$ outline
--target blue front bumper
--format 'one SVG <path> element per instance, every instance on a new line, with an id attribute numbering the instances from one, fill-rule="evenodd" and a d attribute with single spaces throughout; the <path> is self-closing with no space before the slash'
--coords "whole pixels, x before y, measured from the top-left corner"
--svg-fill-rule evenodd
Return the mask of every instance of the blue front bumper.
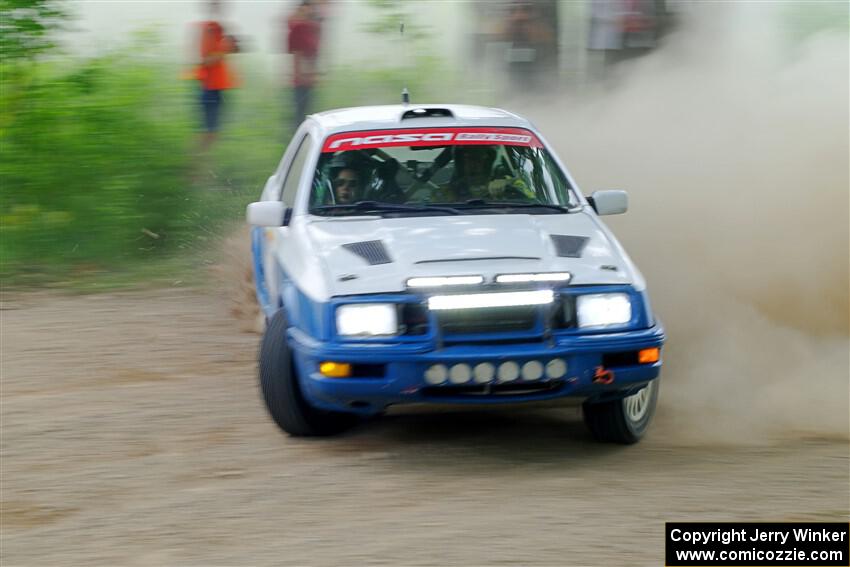
<path id="1" fill-rule="evenodd" d="M 582 399 L 599 399 L 629 395 L 660 375 L 661 362 L 642 364 L 609 365 L 605 368 L 613 372 L 613 382 L 605 384 L 594 378 L 606 354 L 635 352 L 641 349 L 662 346 L 665 333 L 659 324 L 647 329 L 613 333 L 563 336 L 544 342 L 509 344 L 454 345 L 435 349 L 433 345 L 414 344 L 364 344 L 352 345 L 320 342 L 294 328 L 289 328 L 289 344 L 292 350 L 303 393 L 312 405 L 328 410 L 348 411 L 369 414 L 383 410 L 387 405 L 424 402 L 474 404 L 512 403 L 570 397 Z M 521 365 L 527 361 L 536 360 L 543 363 L 559 357 L 567 362 L 567 374 L 560 380 L 515 381 L 513 391 L 495 389 L 480 393 L 473 388 L 450 384 L 431 386 L 424 379 L 425 370 L 435 364 L 451 365 L 465 362 L 471 366 L 484 362 L 497 364 L 512 360 Z M 383 368 L 383 376 L 340 378 L 328 378 L 319 373 L 318 366 L 324 360 L 366 365 Z M 515 393 L 523 385 L 530 386 Z"/>

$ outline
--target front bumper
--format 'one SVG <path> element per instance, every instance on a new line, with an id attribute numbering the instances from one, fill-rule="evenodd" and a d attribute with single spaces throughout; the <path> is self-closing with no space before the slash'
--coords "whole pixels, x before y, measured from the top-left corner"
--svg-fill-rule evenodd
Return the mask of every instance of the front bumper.
<path id="1" fill-rule="evenodd" d="M 421 403 L 493 404 L 548 400 L 557 398 L 600 399 L 621 397 L 636 392 L 659 375 L 662 361 L 653 363 L 612 365 L 610 355 L 661 346 L 665 339 L 663 328 L 658 324 L 647 329 L 604 334 L 557 336 L 546 342 L 506 344 L 451 345 L 436 349 L 431 345 L 413 344 L 367 344 L 352 345 L 320 342 L 294 328 L 289 329 L 288 336 L 303 394 L 311 404 L 322 409 L 373 414 L 392 404 Z M 536 360 L 543 363 L 556 358 L 567 362 L 567 373 L 560 379 L 519 380 L 490 387 L 452 384 L 430 385 L 424 379 L 425 370 L 435 364 L 453 365 L 463 363 L 473 366 L 484 361 L 496 365 L 513 360 L 521 366 L 527 361 Z M 347 362 L 382 369 L 381 375 L 344 378 L 329 378 L 319 373 L 318 366 L 321 361 Z M 604 382 L 599 380 L 599 370 L 604 360 L 609 362 L 604 369 L 611 371 Z"/>

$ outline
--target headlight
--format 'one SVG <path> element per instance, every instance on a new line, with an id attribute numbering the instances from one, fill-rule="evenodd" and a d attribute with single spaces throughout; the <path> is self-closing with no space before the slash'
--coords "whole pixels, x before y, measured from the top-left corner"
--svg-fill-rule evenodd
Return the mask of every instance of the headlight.
<path id="1" fill-rule="evenodd" d="M 630 300 L 628 295 L 624 293 L 608 293 L 604 294 L 596 294 L 578 295 L 576 304 L 577 308 L 578 326 L 581 328 L 610 326 L 627 324 L 632 319 L 632 309 Z"/>
<path id="2" fill-rule="evenodd" d="M 398 331 L 398 312 L 396 304 L 349 304 L 340 306 L 336 310 L 336 323 L 337 331 L 340 335 L 351 336 L 377 336 L 396 335 Z"/>

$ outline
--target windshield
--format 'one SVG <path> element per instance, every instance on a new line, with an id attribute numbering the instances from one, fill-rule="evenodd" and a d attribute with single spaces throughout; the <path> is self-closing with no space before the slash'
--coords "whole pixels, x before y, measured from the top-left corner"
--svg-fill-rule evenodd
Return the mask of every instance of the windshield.
<path id="1" fill-rule="evenodd" d="M 336 134 L 327 139 L 315 171 L 310 200 L 310 209 L 313 214 L 372 214 L 376 211 L 394 215 L 423 213 L 434 214 L 485 214 L 489 212 L 510 212 L 521 209 L 526 213 L 541 214 L 562 213 L 578 204 L 564 174 L 532 132 L 517 128 L 433 128 L 427 129 L 389 130 Z"/>

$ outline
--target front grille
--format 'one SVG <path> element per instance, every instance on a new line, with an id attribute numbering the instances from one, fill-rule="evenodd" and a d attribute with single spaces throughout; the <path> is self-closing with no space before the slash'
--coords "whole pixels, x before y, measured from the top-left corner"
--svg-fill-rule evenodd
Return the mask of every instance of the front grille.
<path id="1" fill-rule="evenodd" d="M 553 327 L 557 329 L 566 329 L 575 328 L 577 325 L 576 302 L 575 296 L 571 295 L 562 295 L 558 299 L 552 323 Z"/>
<path id="2" fill-rule="evenodd" d="M 429 325 L 427 308 L 424 304 L 406 303 L 400 306 L 401 335 L 414 336 L 427 334 Z"/>
<path id="3" fill-rule="evenodd" d="M 535 306 L 521 306 L 519 307 L 508 307 L 450 310 L 442 311 L 437 314 L 437 319 L 441 332 L 445 335 L 461 335 L 524 332 L 533 331 L 537 324 L 539 309 Z"/>

